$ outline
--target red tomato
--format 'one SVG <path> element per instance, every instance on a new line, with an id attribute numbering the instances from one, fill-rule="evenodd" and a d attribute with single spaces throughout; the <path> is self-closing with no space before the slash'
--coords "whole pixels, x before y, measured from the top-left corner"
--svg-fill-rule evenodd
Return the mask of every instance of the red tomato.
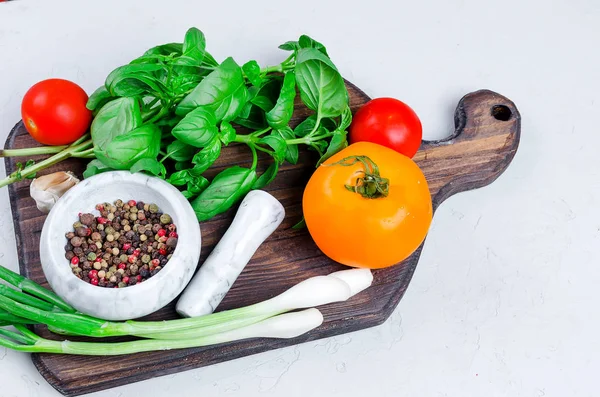
<path id="1" fill-rule="evenodd" d="M 408 105 L 394 98 L 378 98 L 370 101 L 360 108 L 353 117 L 349 135 L 350 143 L 365 141 L 375 143 L 390 148 L 411 158 L 415 155 L 421 143 L 422 137 L 422 125 L 417 115 Z"/>
<path id="2" fill-rule="evenodd" d="M 92 117 L 92 112 L 86 108 L 88 96 L 84 90 L 75 83 L 61 79 L 49 79 L 37 83 L 28 90 L 23 99 L 21 109 L 22 117 L 25 127 L 36 141 L 45 145 L 64 145 L 72 143 L 81 137 L 87 130 L 90 125 Z"/>

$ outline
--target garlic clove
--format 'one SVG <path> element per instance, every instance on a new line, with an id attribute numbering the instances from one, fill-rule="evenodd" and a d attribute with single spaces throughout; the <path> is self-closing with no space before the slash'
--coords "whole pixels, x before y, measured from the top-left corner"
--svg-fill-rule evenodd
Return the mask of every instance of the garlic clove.
<path id="1" fill-rule="evenodd" d="M 79 183 L 79 179 L 71 172 L 60 171 L 55 173 L 42 176 L 33 180 L 30 186 L 30 196 L 35 200 L 37 208 L 44 213 L 48 213 L 61 196 L 72 187 Z"/>

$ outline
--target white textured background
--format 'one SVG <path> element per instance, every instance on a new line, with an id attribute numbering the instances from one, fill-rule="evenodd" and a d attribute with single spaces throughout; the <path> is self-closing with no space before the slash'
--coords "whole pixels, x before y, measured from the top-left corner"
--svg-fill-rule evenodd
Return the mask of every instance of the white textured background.
<path id="1" fill-rule="evenodd" d="M 598 303 L 600 236 L 599 120 L 600 110 L 600 3 L 596 0 L 543 0 L 363 1 L 354 6 L 352 1 L 222 1 L 210 2 L 105 0 L 97 2 L 52 0 L 21 0 L 0 5 L 0 142 L 19 119 L 20 98 L 33 83 L 52 76 L 74 80 L 91 93 L 114 67 L 125 63 L 151 46 L 181 39 L 189 26 L 197 26 L 206 33 L 209 50 L 219 59 L 232 54 L 240 63 L 255 57 L 262 65 L 284 59 L 276 45 L 306 33 L 324 42 L 343 75 L 372 96 L 394 96 L 409 103 L 421 117 L 427 138 L 440 138 L 451 132 L 453 110 L 462 95 L 480 88 L 490 88 L 514 100 L 523 117 L 521 146 L 510 169 L 490 187 L 455 196 L 442 205 L 437 213 L 414 279 L 393 316 L 380 327 L 106 391 L 97 396 L 299 396 L 540 397 L 597 396 L 600 355 Z M 0 396 L 54 396 L 58 394 L 37 374 L 27 355 L 0 349 Z M 16 250 L 6 188 L 0 191 L 0 262 L 16 269 Z"/>

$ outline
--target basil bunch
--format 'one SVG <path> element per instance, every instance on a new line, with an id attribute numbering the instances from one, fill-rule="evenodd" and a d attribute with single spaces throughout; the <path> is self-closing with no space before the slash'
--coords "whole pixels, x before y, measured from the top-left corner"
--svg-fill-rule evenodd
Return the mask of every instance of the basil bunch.
<path id="1" fill-rule="evenodd" d="M 322 44 L 306 36 L 279 46 L 291 54 L 279 65 L 262 68 L 254 59 L 241 66 L 230 57 L 219 63 L 206 51 L 205 37 L 199 29 L 193 28 L 187 32 L 183 43 L 164 44 L 148 50 L 140 57 L 110 73 L 104 85 L 94 92 L 86 106 L 96 114 L 90 130 L 96 159 L 88 164 L 84 177 L 113 169 L 147 173 L 161 177 L 180 189 L 191 202 L 199 220 L 204 221 L 227 210 L 252 189 L 262 189 L 276 177 L 279 167 L 285 161 L 294 164 L 298 161 L 298 145 L 306 145 L 320 155 L 319 163 L 347 146 L 346 131 L 351 122 L 348 94 L 343 79 Z M 235 166 L 226 169 L 209 181 L 202 175 L 220 156 L 222 147 L 234 143 L 242 143 L 249 147 L 253 160 L 250 168 Z M 289 125 L 298 93 L 301 100 L 313 113 L 293 129 Z M 261 175 L 257 175 L 258 151 L 271 155 L 273 162 Z M 248 134 L 237 134 L 235 125 L 251 129 Z"/>

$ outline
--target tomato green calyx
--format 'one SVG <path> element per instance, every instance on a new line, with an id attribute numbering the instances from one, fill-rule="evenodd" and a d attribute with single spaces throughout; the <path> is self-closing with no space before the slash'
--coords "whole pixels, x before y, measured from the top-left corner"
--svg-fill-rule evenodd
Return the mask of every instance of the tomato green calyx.
<path id="1" fill-rule="evenodd" d="M 380 176 L 379 169 L 376 163 L 367 156 L 349 156 L 335 163 L 327 164 L 329 166 L 337 165 L 346 166 L 351 166 L 360 163 L 364 166 L 364 171 L 359 171 L 360 176 L 356 179 L 356 184 L 352 185 L 346 184 L 345 187 L 349 191 L 360 194 L 363 198 L 374 199 L 388 196 L 389 192 L 389 179 Z"/>

